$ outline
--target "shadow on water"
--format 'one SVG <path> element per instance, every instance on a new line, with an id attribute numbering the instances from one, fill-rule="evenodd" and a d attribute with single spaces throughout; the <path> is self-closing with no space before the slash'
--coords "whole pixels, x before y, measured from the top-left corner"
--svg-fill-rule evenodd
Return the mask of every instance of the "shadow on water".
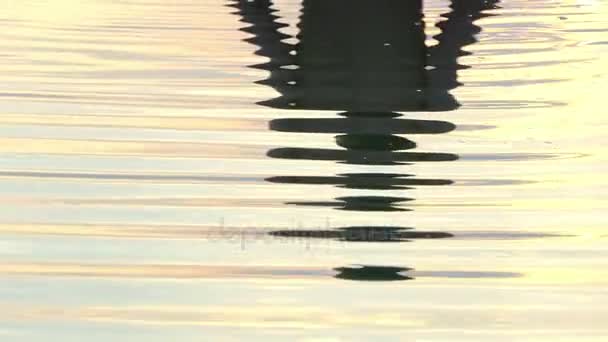
<path id="1" fill-rule="evenodd" d="M 473 22 L 488 15 L 482 11 L 495 8 L 498 1 L 478 0 L 451 1 L 450 10 L 436 26 L 442 31 L 435 38 L 437 45 L 427 47 L 422 1 L 382 0 L 303 0 L 296 43 L 285 42 L 292 37 L 279 31 L 288 25 L 278 22 L 270 0 L 235 0 L 233 6 L 247 27 L 241 30 L 253 34 L 246 41 L 257 46 L 256 55 L 268 58 L 268 62 L 250 67 L 270 72 L 268 78 L 257 82 L 275 89 L 280 96 L 258 103 L 266 107 L 294 110 L 324 110 L 338 112 L 338 118 L 285 118 L 273 120 L 268 124 L 271 130 L 283 132 L 335 134 L 336 148 L 283 147 L 269 150 L 267 154 L 271 158 L 324 161 L 358 165 L 404 165 L 421 162 L 449 162 L 460 158 L 456 154 L 411 151 L 418 147 L 407 135 L 448 133 L 457 127 L 446 121 L 403 119 L 404 113 L 451 111 L 461 106 L 450 92 L 461 85 L 457 79 L 458 71 L 469 67 L 458 64 L 458 58 L 468 54 L 462 48 L 476 42 L 475 36 L 481 29 Z M 373 190 L 405 190 L 421 186 L 443 186 L 453 184 L 449 179 L 423 179 L 409 173 L 342 173 L 334 176 L 277 176 L 268 178 L 267 182 L 289 184 L 331 185 L 343 188 Z M 270 232 L 274 236 L 336 239 L 346 241 L 365 241 L 400 242 L 412 239 L 449 238 L 452 234 L 440 232 L 415 232 L 410 228 L 388 227 L 349 227 L 322 231 L 291 230 Z M 347 196 L 328 201 L 304 201 L 287 203 L 300 206 L 330 207 L 341 210 L 366 212 L 375 211 L 385 212 L 410 210 L 403 207 L 414 198 L 377 195 L 373 196 Z M 364 280 L 403 280 L 411 278 L 397 274 L 407 269 L 384 267 L 364 267 L 355 269 L 341 268 L 338 278 Z"/>

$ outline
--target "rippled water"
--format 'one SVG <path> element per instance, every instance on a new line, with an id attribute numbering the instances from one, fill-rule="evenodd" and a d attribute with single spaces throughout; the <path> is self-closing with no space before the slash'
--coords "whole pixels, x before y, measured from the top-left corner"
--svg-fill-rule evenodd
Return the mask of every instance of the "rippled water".
<path id="1" fill-rule="evenodd" d="M 423 10 L 417 1 L 312 0 L 240 1 L 60 0 L 7 1 L 1 5 L 0 98 L 0 338 L 4 341 L 169 341 L 368 341 L 605 341 L 608 274 L 607 177 L 605 96 L 608 83 L 608 0 L 425 1 Z"/>

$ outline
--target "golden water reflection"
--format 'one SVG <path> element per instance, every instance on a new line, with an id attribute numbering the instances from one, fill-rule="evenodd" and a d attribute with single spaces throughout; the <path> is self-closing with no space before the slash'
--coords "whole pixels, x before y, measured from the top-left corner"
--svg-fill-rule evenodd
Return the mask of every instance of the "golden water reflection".
<path id="1" fill-rule="evenodd" d="M 449 15 L 448 2 L 431 0 L 424 3 L 424 48 L 461 48 L 468 53 L 433 62 L 455 74 L 438 77 L 445 111 L 419 106 L 420 101 L 391 103 L 394 108 L 373 108 L 373 102 L 359 101 L 359 106 L 402 114 L 385 118 L 357 116 L 355 107 L 341 107 L 347 97 L 329 98 L 310 89 L 309 104 L 288 110 L 269 100 L 293 94 L 272 82 L 257 82 L 275 76 L 269 49 L 256 54 L 262 44 L 246 19 L 226 0 L 192 1 L 110 1 L 35 0 L 6 2 L 1 14 L 0 89 L 0 338 L 9 341 L 71 340 L 118 341 L 214 340 L 315 341 L 419 340 L 452 341 L 466 332 L 466 341 L 604 341 L 607 267 L 606 133 L 605 105 L 608 2 L 604 0 L 504 1 L 475 19 L 468 36 L 446 36 L 446 24 L 471 25 Z M 269 18 L 285 44 L 296 44 L 302 19 L 311 29 L 324 25 L 340 30 L 339 20 L 353 16 L 346 12 L 321 25 L 309 16 L 300 18 L 303 3 L 295 0 L 275 0 Z M 374 162 L 362 163 L 361 147 L 376 149 Z M 361 145 L 360 134 L 374 134 L 376 145 Z M 382 107 L 391 93 L 374 93 Z M 392 76 L 393 85 L 403 86 L 403 77 Z M 314 43 L 329 37 L 318 32 Z M 414 13 L 404 13 L 401 25 Z M 421 35 L 417 29 L 402 36 Z"/>

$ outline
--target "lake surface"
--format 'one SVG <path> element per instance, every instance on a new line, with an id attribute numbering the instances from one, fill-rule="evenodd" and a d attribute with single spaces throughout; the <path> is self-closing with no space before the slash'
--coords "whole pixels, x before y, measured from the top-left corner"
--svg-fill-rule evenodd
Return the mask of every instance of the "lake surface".
<path id="1" fill-rule="evenodd" d="M 608 0 L 425 1 L 365 0 L 276 0 L 274 4 L 228 0 L 7 0 L 0 7 L 0 71 L 0 340 L 5 341 L 370 341 L 605 341 L 608 336 L 608 217 L 607 165 Z"/>

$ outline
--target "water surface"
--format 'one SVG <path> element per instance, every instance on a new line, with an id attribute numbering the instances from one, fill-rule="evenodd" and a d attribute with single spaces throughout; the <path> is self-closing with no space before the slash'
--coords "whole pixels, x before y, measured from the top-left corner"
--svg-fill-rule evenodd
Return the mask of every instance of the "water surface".
<path id="1" fill-rule="evenodd" d="M 1 8 L 0 95 L 0 337 L 8 341 L 82 341 L 202 341 L 371 341 L 604 341 L 608 277 L 607 182 L 605 106 L 608 2 L 603 0 L 475 1 L 320 0 L 192 1 L 27 0 L 6 2 Z"/>

